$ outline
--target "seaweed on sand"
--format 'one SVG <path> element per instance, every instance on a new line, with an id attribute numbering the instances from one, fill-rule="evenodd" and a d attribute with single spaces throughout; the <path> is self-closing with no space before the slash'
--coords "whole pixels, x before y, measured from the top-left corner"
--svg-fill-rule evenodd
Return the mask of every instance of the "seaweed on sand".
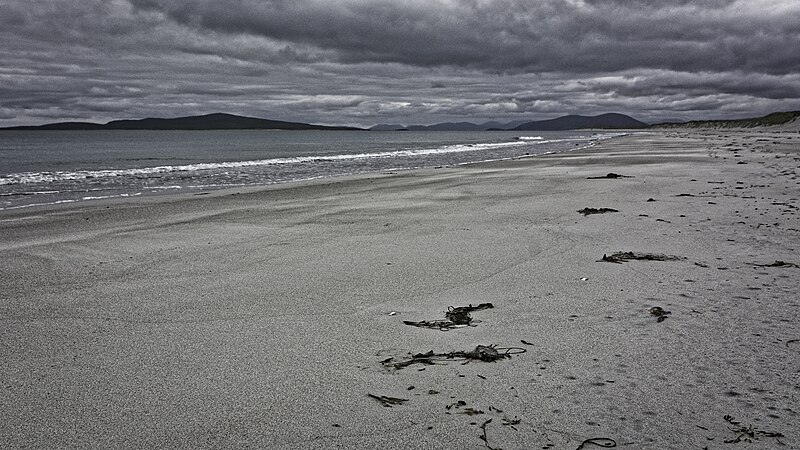
<path id="1" fill-rule="evenodd" d="M 649 309 L 649 313 L 657 318 L 657 322 L 663 322 L 671 313 L 671 311 L 667 311 L 660 307 L 656 306 L 653 307 Z"/>
<path id="2" fill-rule="evenodd" d="M 628 178 L 632 178 L 632 176 L 621 175 L 613 172 L 602 176 L 587 177 L 587 179 L 609 179 Z"/>
<path id="3" fill-rule="evenodd" d="M 791 263 L 785 262 L 781 260 L 777 260 L 772 263 L 768 264 L 754 264 L 755 266 L 760 267 L 785 267 L 800 268 L 800 265 L 793 263 Z"/>
<path id="4" fill-rule="evenodd" d="M 394 358 L 389 358 L 380 362 L 383 364 L 397 369 L 401 369 L 415 364 L 434 365 L 441 362 L 452 361 L 463 361 L 462 365 L 474 360 L 486 362 L 494 362 L 508 358 L 515 354 L 525 353 L 526 349 L 515 347 L 498 347 L 494 345 L 478 345 L 475 349 L 467 351 L 457 351 L 445 353 L 434 353 L 432 350 L 426 353 L 418 353 L 405 360 L 394 362 Z"/>
<path id="5" fill-rule="evenodd" d="M 616 252 L 609 255 L 604 254 L 600 261 L 616 263 L 623 263 L 632 260 L 661 261 L 674 261 L 687 259 L 684 257 L 661 254 L 630 252 Z"/>
<path id="6" fill-rule="evenodd" d="M 481 311 L 479 310 L 494 308 L 493 303 L 483 303 L 476 306 L 471 305 L 459 307 L 449 307 L 445 315 L 446 319 L 456 324 L 469 324 L 472 320 L 469 313 L 475 311 Z"/>
<path id="7" fill-rule="evenodd" d="M 483 422 L 483 423 L 480 427 L 482 431 L 482 435 L 478 437 L 483 441 L 486 448 L 490 450 L 502 450 L 496 447 L 493 447 L 489 444 L 487 435 L 486 430 L 486 426 L 493 421 L 492 420 L 491 418 Z"/>
<path id="8" fill-rule="evenodd" d="M 747 426 L 743 426 L 740 421 L 736 421 L 731 415 L 725 415 L 723 419 L 736 427 L 729 427 L 729 430 L 737 434 L 737 437 L 723 441 L 726 443 L 751 442 L 757 440 L 761 437 L 771 437 L 775 438 L 784 437 L 783 433 L 765 431 L 757 428 L 752 425 Z"/>
<path id="9" fill-rule="evenodd" d="M 382 403 L 383 407 L 391 407 L 395 405 L 402 405 L 409 400 L 408 399 L 396 398 L 383 395 L 377 395 L 369 393 L 368 392 L 368 396 L 377 400 Z"/>
<path id="10" fill-rule="evenodd" d="M 471 305 L 467 306 L 456 307 L 450 306 L 445 314 L 445 319 L 441 320 L 423 321 L 403 321 L 404 324 L 418 327 L 438 329 L 442 331 L 447 331 L 453 328 L 462 328 L 468 326 L 475 326 L 471 317 L 470 312 L 486 309 L 494 308 L 493 303 L 483 303 L 476 306 Z"/>
<path id="11" fill-rule="evenodd" d="M 587 444 L 593 445 L 599 447 L 609 448 L 616 447 L 617 444 L 615 440 L 608 438 L 590 438 L 592 439 L 587 439 L 582 442 L 576 450 L 583 450 Z"/>
<path id="12" fill-rule="evenodd" d="M 587 207 L 577 211 L 578 213 L 582 213 L 586 216 L 593 214 L 601 214 L 615 212 L 619 212 L 618 210 L 611 208 L 605 208 L 607 207 L 599 208 L 591 208 Z"/>

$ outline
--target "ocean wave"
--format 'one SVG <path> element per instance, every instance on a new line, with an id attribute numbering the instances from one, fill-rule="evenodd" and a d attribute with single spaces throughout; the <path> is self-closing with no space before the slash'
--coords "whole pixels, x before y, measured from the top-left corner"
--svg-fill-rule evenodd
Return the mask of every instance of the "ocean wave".
<path id="1" fill-rule="evenodd" d="M 541 140 L 544 138 L 541 136 L 520 136 L 516 138 L 517 140 L 526 141 L 534 141 Z"/>
<path id="2" fill-rule="evenodd" d="M 502 148 L 530 144 L 524 141 L 448 145 L 440 147 L 413 149 L 404 149 L 384 152 L 287 157 L 256 160 L 188 164 L 184 165 L 169 165 L 122 169 L 110 169 L 14 173 L 0 176 L 0 185 L 8 185 L 86 180 L 92 179 L 137 176 L 144 177 L 161 174 L 181 172 L 193 172 L 205 170 L 235 169 L 252 167 L 324 162 L 349 161 L 366 159 L 412 157 L 452 153 L 472 152 L 501 149 Z M 537 143 L 545 143 L 554 141 L 537 141 Z"/>
<path id="3" fill-rule="evenodd" d="M 586 133 L 557 136 L 551 134 L 518 136 L 507 135 L 489 142 L 425 144 L 418 142 L 405 147 L 401 142 L 386 151 L 351 153 L 340 151 L 328 155 L 322 154 L 226 162 L 197 162 L 186 160 L 179 164 L 169 164 L 130 168 L 87 170 L 25 172 L 0 175 L 0 210 L 117 198 L 153 195 L 172 192 L 194 192 L 226 188 L 265 185 L 370 172 L 406 170 L 428 167 L 457 166 L 479 162 L 504 160 L 571 151 L 593 146 L 601 141 L 628 134 L 620 132 Z M 140 158 L 143 166 L 149 161 L 162 158 Z"/>
<path id="4" fill-rule="evenodd" d="M 141 191 L 136 193 L 127 193 L 108 195 L 90 196 L 86 196 L 82 197 L 82 200 L 94 200 L 114 198 L 119 198 L 134 197 L 142 195 Z"/>
<path id="5" fill-rule="evenodd" d="M 57 200 L 50 202 L 35 203 L 31 203 L 19 205 L 7 206 L 0 208 L 0 210 L 10 210 L 26 208 L 41 206 L 46 206 L 62 204 L 69 203 L 75 203 L 79 201 L 78 199 L 65 199 L 61 200 Z"/>

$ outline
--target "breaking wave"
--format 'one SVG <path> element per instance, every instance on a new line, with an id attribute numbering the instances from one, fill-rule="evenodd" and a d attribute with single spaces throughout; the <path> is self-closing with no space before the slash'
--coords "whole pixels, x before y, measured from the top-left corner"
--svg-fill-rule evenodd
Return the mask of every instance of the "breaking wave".
<path id="1" fill-rule="evenodd" d="M 180 172 L 193 172 L 207 170 L 232 169 L 265 166 L 272 166 L 333 161 L 347 161 L 369 159 L 408 157 L 493 150 L 527 144 L 521 140 L 510 142 L 484 143 L 451 145 L 433 148 L 413 149 L 367 153 L 305 156 L 274 158 L 258 160 L 203 163 L 180 165 L 167 165 L 137 168 L 66 171 L 36 172 L 27 172 L 4 175 L 0 176 L 0 185 L 40 183 L 134 176 L 144 176 Z"/>

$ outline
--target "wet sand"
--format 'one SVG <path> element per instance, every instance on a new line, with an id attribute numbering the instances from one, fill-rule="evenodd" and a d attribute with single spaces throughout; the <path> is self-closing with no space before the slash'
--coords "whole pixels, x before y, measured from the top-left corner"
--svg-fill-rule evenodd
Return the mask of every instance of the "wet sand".
<path id="1" fill-rule="evenodd" d="M 621 448 L 800 448 L 800 331 L 797 325 L 800 308 L 800 217 L 800 133 L 764 131 L 670 131 L 618 138 L 580 152 L 466 166 L 283 185 L 257 191 L 225 191 L 190 197 L 160 198 L 0 213 L 0 294 L 2 385 L 0 392 L 0 440 L 10 448 L 432 448 L 575 449 L 592 437 Z M 414 353 L 466 351 L 488 344 L 524 348 L 527 352 L 493 362 L 453 360 L 394 369 L 389 365 Z M 403 321 L 442 320 L 448 307 L 491 302 L 495 308 L 473 312 L 474 326 L 443 331 L 403 325 Z M 668 261 L 635 260 L 617 264 L 599 260 L 620 250 L 682 258 Z M 390 408 L 367 394 L 408 399 Z M 604 214 L 578 214 L 586 207 L 617 209 Z M 670 312 L 662 322 L 649 311 L 655 306 Z M 612 173 L 627 177 L 589 179 Z"/>

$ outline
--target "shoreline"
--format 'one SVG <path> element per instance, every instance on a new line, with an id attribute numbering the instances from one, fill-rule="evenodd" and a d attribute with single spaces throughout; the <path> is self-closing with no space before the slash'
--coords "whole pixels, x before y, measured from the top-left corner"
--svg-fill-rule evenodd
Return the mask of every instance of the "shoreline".
<path id="1" fill-rule="evenodd" d="M 455 142 L 452 137 L 440 141 L 442 133 L 429 133 L 415 149 L 399 148 L 389 151 L 385 148 L 370 149 L 362 148 L 363 152 L 331 154 L 323 152 L 298 154 L 293 156 L 267 155 L 254 159 L 167 164 L 163 166 L 107 168 L 78 168 L 40 172 L 27 172 L 8 175 L 10 191 L 0 193 L 0 197 L 4 199 L 1 211 L 34 208 L 66 207 L 104 200 L 121 200 L 162 196 L 205 195 L 210 192 L 228 189 L 258 189 L 288 183 L 425 168 L 450 167 L 467 164 L 518 158 L 526 151 L 535 154 L 570 151 L 577 147 L 565 148 L 572 141 L 578 140 L 587 145 L 610 138 L 614 133 L 595 133 L 592 138 L 574 133 L 535 140 L 545 146 L 526 146 L 526 139 L 513 139 L 510 133 L 465 133 L 463 142 Z M 340 166 L 341 161 L 363 161 L 350 167 Z M 70 177 L 83 181 L 74 186 L 65 184 Z M 502 148 L 509 152 L 504 155 L 494 154 L 492 148 Z M 359 148 L 372 144 L 356 140 L 352 144 Z M 28 180 L 34 184 L 15 184 L 14 178 Z M 260 171 L 248 173 L 249 166 L 260 167 Z M 232 174 L 219 171 L 227 167 L 232 169 Z M 41 185 L 49 176 L 53 184 Z M 109 180 L 121 179 L 113 187 Z M 144 183 L 135 174 L 143 174 Z M 424 154 L 426 159 L 414 160 Z M 497 139 L 485 140 L 494 135 Z M 319 142 L 310 146 L 323 144 Z"/>
<path id="2" fill-rule="evenodd" d="M 178 198 L 154 197 L 40 211 L 0 212 L 0 305 L 6 379 L 0 411 L 0 439 L 13 447 L 106 447 L 439 448 L 576 448 L 590 438 L 612 439 L 621 448 L 723 448 L 735 445 L 737 422 L 764 432 L 750 437 L 755 447 L 800 447 L 797 400 L 800 388 L 797 283 L 800 187 L 797 177 L 800 135 L 772 132 L 671 130 L 612 139 L 580 151 L 463 166 L 353 176 Z M 466 351 L 488 344 L 528 350 L 494 363 L 442 361 L 438 365 L 388 369 L 380 361 L 405 359 L 409 353 Z M 487 303 L 495 308 L 472 313 L 477 325 L 448 331 L 411 327 L 402 322 L 441 319 L 449 307 Z M 602 256 L 625 251 L 686 258 L 666 261 L 603 262 Z M 367 394 L 408 400 L 388 408 Z M 578 209 L 603 207 L 619 211 L 585 216 Z M 661 322 L 650 312 L 655 306 L 670 312 Z M 626 177 L 592 179 L 612 172 Z"/>

